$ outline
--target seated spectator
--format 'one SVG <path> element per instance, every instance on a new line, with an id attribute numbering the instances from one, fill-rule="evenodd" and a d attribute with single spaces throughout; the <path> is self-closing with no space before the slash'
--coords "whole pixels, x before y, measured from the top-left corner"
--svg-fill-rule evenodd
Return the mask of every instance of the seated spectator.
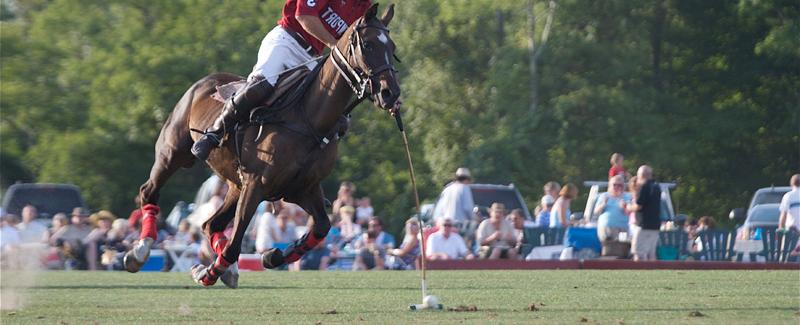
<path id="1" fill-rule="evenodd" d="M 111 229 L 112 222 L 117 218 L 112 213 L 106 210 L 102 210 L 93 214 L 89 218 L 94 227 L 89 234 L 82 241 L 85 247 L 86 260 L 88 270 L 97 270 L 97 264 L 100 260 L 100 256 L 102 255 L 101 246 L 107 241 L 107 234 Z"/>
<path id="2" fill-rule="evenodd" d="M 0 217 L 0 266 L 7 267 L 16 268 L 17 264 L 17 260 L 16 260 L 18 251 L 21 241 L 18 229 L 16 227 L 18 220 L 15 215 L 7 214 Z"/>
<path id="3" fill-rule="evenodd" d="M 381 220 L 377 217 L 371 217 L 368 223 L 367 232 L 359 236 L 354 243 L 354 247 L 356 251 L 356 255 L 354 263 L 354 268 L 358 270 L 366 270 L 375 269 L 379 270 L 384 269 L 387 250 L 393 249 L 395 245 L 395 240 L 393 236 L 383 231 Z"/>
<path id="4" fill-rule="evenodd" d="M 625 184 L 623 175 L 618 175 L 609 179 L 608 191 L 599 195 L 594 210 L 594 215 L 599 215 L 598 219 L 597 230 L 599 240 L 605 246 L 607 242 L 613 241 L 617 241 L 621 232 L 628 232 L 628 225 L 629 219 L 626 213 L 628 212 L 627 207 L 631 202 L 631 194 L 623 192 Z"/>
<path id="5" fill-rule="evenodd" d="M 188 220 L 184 219 L 179 222 L 177 230 L 173 238 L 173 242 L 183 245 L 189 245 L 195 242 L 192 235 L 191 226 Z"/>
<path id="6" fill-rule="evenodd" d="M 551 211 L 550 224 L 550 228 L 566 228 L 570 226 L 570 222 L 569 219 L 571 214 L 570 205 L 572 200 L 577 197 L 578 191 L 577 187 L 571 183 L 566 185 L 560 190 L 558 198 L 555 201 L 553 208 Z"/>
<path id="7" fill-rule="evenodd" d="M 473 259 L 474 255 L 468 250 L 462 237 L 458 234 L 453 226 L 453 220 L 448 218 L 441 218 L 437 220 L 439 230 L 429 236 L 426 242 L 426 255 L 428 259 L 433 260 Z"/>
<path id="8" fill-rule="evenodd" d="M 71 223 L 54 234 L 53 237 L 57 247 L 59 247 L 64 261 L 66 269 L 86 269 L 87 266 L 83 241 L 89 234 L 92 230 L 88 222 L 89 213 L 84 208 L 76 207 L 72 213 Z"/>
<path id="9" fill-rule="evenodd" d="M 19 232 L 21 244 L 41 244 L 47 242 L 49 235 L 47 227 L 38 220 L 39 215 L 36 207 L 32 205 L 26 205 L 22 211 L 22 222 L 16 225 Z"/>
<path id="10" fill-rule="evenodd" d="M 111 223 L 111 228 L 106 235 L 105 243 L 101 247 L 101 264 L 116 270 L 123 270 L 122 260 L 124 253 L 132 247 L 127 246 L 124 244 L 124 240 L 127 236 L 129 231 L 127 219 L 116 219 Z"/>
<path id="11" fill-rule="evenodd" d="M 387 259 L 387 268 L 394 270 L 411 270 L 417 268 L 418 258 L 420 254 L 419 236 L 420 228 L 418 219 L 414 217 L 407 220 L 405 224 L 405 236 L 399 248 L 389 250 L 387 253 L 389 255 Z"/>
<path id="12" fill-rule="evenodd" d="M 326 239 L 325 241 L 324 237 L 318 244 L 315 248 L 309 251 L 304 255 L 302 257 L 300 261 L 300 270 L 318 270 L 323 271 L 327 269 L 331 260 L 332 251 L 327 247 Z"/>
<path id="13" fill-rule="evenodd" d="M 536 218 L 536 227 L 548 228 L 550 227 L 551 219 L 551 211 L 555 202 L 554 198 L 549 195 L 544 195 L 541 199 L 540 204 L 538 207 L 539 212 Z"/>
<path id="14" fill-rule="evenodd" d="M 371 201 L 369 197 L 364 197 L 357 201 L 356 214 L 356 223 L 363 227 L 367 224 L 370 218 L 374 216 L 374 209 L 371 205 Z"/>
<path id="15" fill-rule="evenodd" d="M 339 227 L 343 244 L 349 243 L 356 238 L 363 232 L 361 226 L 354 222 L 354 218 L 355 210 L 352 206 L 343 206 L 339 211 L 340 220 L 339 223 Z"/>
<path id="16" fill-rule="evenodd" d="M 297 234 L 295 230 L 295 225 L 291 221 L 291 217 L 292 211 L 289 209 L 282 209 L 278 214 L 275 225 L 276 226 L 273 230 L 275 234 L 275 243 L 290 243 L 298 239 Z"/>
<path id="17" fill-rule="evenodd" d="M 516 259 L 517 255 L 513 248 L 516 244 L 516 238 L 514 229 L 510 222 L 505 219 L 505 206 L 501 203 L 494 202 L 489 209 L 489 218 L 481 222 L 476 233 L 476 239 L 480 246 L 479 253 L 479 257 L 485 259 L 497 259 L 501 258 Z"/>
<path id="18" fill-rule="evenodd" d="M 507 220 L 512 224 L 514 231 L 514 236 L 516 240 L 514 247 L 514 250 L 519 254 L 524 240 L 525 219 L 521 209 L 515 209 L 507 216 Z"/>

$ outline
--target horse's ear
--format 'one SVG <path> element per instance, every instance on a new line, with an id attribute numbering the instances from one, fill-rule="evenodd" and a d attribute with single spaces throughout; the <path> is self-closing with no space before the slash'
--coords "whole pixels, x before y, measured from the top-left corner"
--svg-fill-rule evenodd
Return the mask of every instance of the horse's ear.
<path id="1" fill-rule="evenodd" d="M 392 19 L 394 14 L 394 4 L 390 4 L 386 11 L 384 13 L 381 19 L 382 22 L 387 28 Z"/>
<path id="2" fill-rule="evenodd" d="M 373 18 L 377 17 L 378 3 L 375 3 L 367 10 L 364 16 L 365 18 L 365 20 L 369 20 Z"/>

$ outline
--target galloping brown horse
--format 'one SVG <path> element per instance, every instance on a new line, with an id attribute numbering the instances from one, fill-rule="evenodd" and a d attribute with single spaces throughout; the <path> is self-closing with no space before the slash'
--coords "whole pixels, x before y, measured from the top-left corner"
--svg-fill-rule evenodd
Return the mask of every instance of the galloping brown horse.
<path id="1" fill-rule="evenodd" d="M 245 125 L 238 158 L 236 143 L 229 138 L 222 147 L 213 151 L 207 161 L 210 166 L 230 187 L 222 205 L 204 225 L 204 232 L 213 245 L 222 244 L 219 250 L 223 259 L 232 264 L 238 260 L 245 231 L 260 201 L 281 199 L 298 204 L 313 217 L 313 226 L 303 237 L 292 244 L 285 252 L 275 249 L 264 254 L 262 260 L 266 267 L 274 267 L 295 261 L 325 237 L 330 229 L 320 182 L 332 172 L 337 155 L 336 125 L 352 102 L 369 97 L 379 108 L 392 109 L 398 104 L 400 89 L 393 65 L 395 46 L 389 37 L 387 26 L 393 17 L 393 5 L 378 19 L 376 3 L 344 33 L 305 93 L 296 106 L 281 112 L 281 123 L 260 125 Z M 147 236 L 154 228 L 159 192 L 169 177 L 180 168 L 192 165 L 196 159 L 189 150 L 198 136 L 189 129 L 204 130 L 209 127 L 222 107 L 221 103 L 211 98 L 217 86 L 240 80 L 239 76 L 227 74 L 214 74 L 199 80 L 185 93 L 163 126 L 155 147 L 156 156 L 148 181 L 141 186 L 139 196 L 144 214 L 141 238 L 134 248 L 125 255 L 125 262 L 127 270 L 135 273 L 147 259 L 152 241 Z M 233 235 L 229 242 L 219 242 L 217 237 L 233 219 Z"/>

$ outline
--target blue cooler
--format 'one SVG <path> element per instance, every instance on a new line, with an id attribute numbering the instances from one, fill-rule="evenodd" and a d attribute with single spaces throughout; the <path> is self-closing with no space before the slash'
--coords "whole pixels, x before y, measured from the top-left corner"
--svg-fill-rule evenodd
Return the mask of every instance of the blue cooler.
<path id="1" fill-rule="evenodd" d="M 564 239 L 564 247 L 573 247 L 575 251 L 578 251 L 585 248 L 589 248 L 600 254 L 602 247 L 597 234 L 597 228 L 578 228 L 572 227 L 567 229 Z"/>
<path id="2" fill-rule="evenodd" d="M 139 271 L 148 272 L 159 272 L 163 270 L 165 263 L 165 254 L 164 250 L 156 249 L 152 249 L 148 260 L 142 267 Z"/>

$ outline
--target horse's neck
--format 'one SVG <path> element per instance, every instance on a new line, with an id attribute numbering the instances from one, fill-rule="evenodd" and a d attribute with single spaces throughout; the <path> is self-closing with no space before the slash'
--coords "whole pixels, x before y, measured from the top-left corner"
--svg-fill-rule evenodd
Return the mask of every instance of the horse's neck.
<path id="1" fill-rule="evenodd" d="M 304 102 L 309 121 L 314 129 L 320 134 L 327 134 L 335 125 L 353 96 L 353 92 L 345 80 L 340 74 L 334 65 L 330 56 L 324 62 L 315 84 L 307 93 Z"/>

